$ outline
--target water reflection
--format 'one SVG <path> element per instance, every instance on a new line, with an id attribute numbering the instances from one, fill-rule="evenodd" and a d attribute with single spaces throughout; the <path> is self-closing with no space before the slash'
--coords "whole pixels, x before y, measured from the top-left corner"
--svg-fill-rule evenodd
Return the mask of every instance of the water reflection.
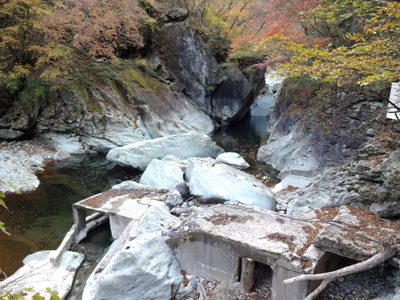
<path id="1" fill-rule="evenodd" d="M 253 116 L 246 119 L 241 122 L 229 127 L 225 127 L 218 130 L 211 136 L 218 146 L 222 147 L 227 152 L 234 152 L 239 153 L 250 165 L 250 167 L 244 171 L 253 175 L 260 179 L 264 177 L 268 177 L 268 180 L 263 180 L 267 185 L 271 186 L 279 182 L 277 178 L 278 171 L 272 168 L 272 166 L 257 161 L 257 153 L 266 134 L 266 129 L 270 118 L 266 117 Z"/>
<path id="2" fill-rule="evenodd" d="M 5 201 L 10 210 L 0 209 L 0 218 L 5 224 L 11 236 L 0 233 L 0 268 L 9 276 L 22 266 L 22 260 L 29 254 L 40 250 L 55 249 L 59 244 L 73 223 L 71 210 L 72 204 L 85 198 L 107 190 L 112 186 L 124 180 L 138 178 L 140 171 L 121 167 L 111 162 L 106 160 L 104 156 L 75 156 L 52 167 L 47 167 L 45 171 L 38 176 L 41 183 L 39 187 L 35 192 L 19 195 L 7 195 Z"/>

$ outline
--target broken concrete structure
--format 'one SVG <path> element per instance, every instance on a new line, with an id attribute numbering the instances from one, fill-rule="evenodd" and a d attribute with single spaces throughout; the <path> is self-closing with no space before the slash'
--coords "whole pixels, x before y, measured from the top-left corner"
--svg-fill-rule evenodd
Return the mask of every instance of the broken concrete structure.
<path id="1" fill-rule="evenodd" d="M 318 286 L 319 282 L 311 281 L 301 281 L 286 285 L 283 280 L 305 274 L 314 274 L 336 270 L 340 256 L 351 258 L 367 258 L 373 255 L 374 251 L 366 251 L 365 247 L 373 248 L 370 241 L 362 243 L 353 237 L 351 231 L 356 231 L 360 234 L 373 239 L 383 232 L 400 232 L 400 226 L 396 223 L 387 224 L 366 210 L 349 207 L 316 209 L 308 214 L 296 213 L 292 216 L 284 215 L 256 206 L 250 206 L 235 202 L 228 205 L 221 205 L 194 207 L 188 208 L 188 218 L 181 220 L 170 215 L 165 203 L 175 190 L 137 189 L 118 190 L 114 189 L 74 204 L 75 221 L 79 228 L 84 228 L 85 224 L 82 220 L 86 210 L 93 210 L 110 216 L 110 223 L 113 236 L 118 237 L 117 243 L 96 269 L 100 273 L 107 268 L 108 262 L 117 260 L 116 253 L 135 238 L 157 230 L 171 247 L 183 270 L 190 274 L 224 282 L 239 281 L 241 260 L 245 257 L 269 266 L 273 270 L 271 293 L 271 300 L 302 300 Z M 147 222 L 146 216 L 156 218 L 156 222 Z"/>
<path id="2" fill-rule="evenodd" d="M 73 213 L 74 221 L 78 226 L 79 230 L 83 230 L 86 226 L 86 213 L 88 210 L 97 212 L 103 214 L 109 215 L 112 235 L 114 239 L 118 238 L 132 220 L 137 220 L 137 223 L 147 210 L 149 206 L 161 206 L 165 205 L 163 200 L 164 196 L 168 198 L 173 197 L 180 196 L 180 194 L 171 192 L 169 190 L 135 189 L 125 189 L 121 190 L 117 189 L 113 189 L 78 202 L 73 205 Z"/>
<path id="3" fill-rule="evenodd" d="M 312 246 L 313 239 L 324 226 L 323 225 L 292 219 L 266 209 L 255 206 L 237 205 L 217 205 L 206 208 L 195 210 L 195 220 L 192 225 L 193 230 L 185 231 L 179 236 L 170 238 L 167 243 L 177 246 L 177 257 L 185 271 L 191 274 L 212 278 L 222 281 L 237 281 L 240 270 L 240 258 L 246 257 L 270 266 L 273 270 L 272 289 L 272 299 L 287 300 L 302 300 L 317 286 L 313 283 L 304 281 L 288 285 L 283 285 L 283 280 L 306 273 L 318 273 L 327 271 L 329 267 L 328 260 L 333 256 Z"/>

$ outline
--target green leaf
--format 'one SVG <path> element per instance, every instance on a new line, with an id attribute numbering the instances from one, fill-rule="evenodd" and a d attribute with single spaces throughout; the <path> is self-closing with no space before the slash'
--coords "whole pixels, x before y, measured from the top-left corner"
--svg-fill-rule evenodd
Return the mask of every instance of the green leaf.
<path id="1" fill-rule="evenodd" d="M 5 206 L 5 202 L 1 199 L 0 200 L 0 205 L 4 206 L 7 210 L 8 209 L 6 205 Z M 1 198 L 1 194 L 0 196 Z M 1 192 L 0 191 L 0 193 L 1 193 Z M 3 198 L 4 198 L 4 197 L 3 196 Z"/>
<path id="2" fill-rule="evenodd" d="M 52 294 L 52 297 L 51 295 L 50 300 L 61 300 L 58 295 L 54 294 Z"/>
<path id="3" fill-rule="evenodd" d="M 10 235 L 11 235 L 11 234 L 7 232 L 4 226 L 4 223 L 0 221 L 0 230 L 4 232 L 5 234 Z"/>
<path id="4" fill-rule="evenodd" d="M 33 298 L 31 299 L 36 300 L 45 300 L 45 298 L 39 295 L 41 294 L 37 293 L 31 297 Z"/>

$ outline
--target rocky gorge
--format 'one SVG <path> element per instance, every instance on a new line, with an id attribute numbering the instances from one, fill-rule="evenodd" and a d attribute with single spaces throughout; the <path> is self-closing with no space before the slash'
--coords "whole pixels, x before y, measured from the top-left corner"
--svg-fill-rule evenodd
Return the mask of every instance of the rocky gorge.
<path id="1" fill-rule="evenodd" d="M 153 8 L 162 22 L 159 35 L 165 37 L 162 44 L 155 38 L 149 42 L 146 68 L 129 68 L 112 74 L 108 60 L 95 62 L 98 73 L 87 78 L 85 86 L 68 77 L 60 91 L 52 91 L 45 99 L 30 102 L 12 101 L 11 95 L 1 92 L 0 137 L 2 141 L 0 178 L 7 180 L 23 192 L 35 190 L 40 184 L 34 174 L 43 170 L 48 160 L 61 161 L 72 155 L 107 154 L 107 159 L 125 167 L 145 171 L 138 182 L 126 181 L 103 193 L 86 198 L 74 205 L 74 224 L 58 250 L 33 254 L 24 261 L 24 267 L 0 285 L 2 291 L 30 286 L 45 293 L 48 286 L 65 299 L 73 285 L 74 274 L 83 260 L 82 255 L 70 251 L 71 245 L 102 222 L 109 222 L 115 242 L 90 275 L 81 299 L 222 299 L 227 290 L 221 282 L 237 282 L 240 278 L 241 259 L 246 257 L 272 269 L 270 292 L 271 299 L 302 299 L 316 287 L 310 282 L 285 286 L 282 280 L 304 273 L 318 273 L 336 269 L 342 257 L 357 260 L 366 259 L 376 253 L 376 244 L 359 239 L 329 223 L 334 221 L 373 240 L 386 233 L 400 233 L 398 222 L 399 139 L 397 126 L 391 132 L 382 124 L 390 88 L 382 83 L 361 88 L 353 85 L 338 87 L 304 78 L 287 79 L 283 82 L 268 76 L 265 89 L 264 71 L 256 69 L 243 73 L 233 64 L 219 64 L 197 33 L 188 26 L 187 11 L 160 3 Z M 238 154 L 226 152 L 208 137 L 216 128 L 231 125 L 249 115 L 270 115 L 267 131 L 257 155 L 259 161 L 271 165 L 279 171 L 280 183 L 269 188 L 260 180 L 245 172 L 248 163 Z M 397 289 L 384 295 L 378 290 L 361 299 L 394 299 L 399 296 Z M 0 181 L 0 191 L 13 192 L 15 188 Z M 93 210 L 100 214 L 86 217 L 86 210 Z M 389 262 L 398 268 L 400 262 L 395 258 Z M 398 273 L 390 283 L 397 287 Z M 36 144 L 25 141 L 34 136 Z"/>

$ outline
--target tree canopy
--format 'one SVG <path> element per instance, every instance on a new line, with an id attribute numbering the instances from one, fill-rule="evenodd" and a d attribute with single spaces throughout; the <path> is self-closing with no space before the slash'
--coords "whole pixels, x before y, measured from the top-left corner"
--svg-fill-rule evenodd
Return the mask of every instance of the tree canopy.
<path id="1" fill-rule="evenodd" d="M 327 39 L 326 43 L 322 45 L 309 46 L 281 33 L 275 34 L 262 40 L 261 47 L 267 51 L 267 60 L 259 66 L 279 66 L 279 72 L 290 76 L 307 75 L 311 77 L 342 84 L 346 82 L 356 82 L 363 85 L 382 80 L 391 82 L 399 80 L 399 74 L 400 58 L 399 54 L 400 22 L 400 3 L 391 1 L 385 3 L 357 0 L 353 1 L 347 0 L 331 1 L 323 0 L 320 5 L 313 9 L 300 12 L 300 16 L 304 16 L 304 21 L 308 23 L 323 37 Z M 330 32 L 336 29 L 336 37 L 325 35 L 318 28 L 331 28 Z M 354 27 L 361 28 L 354 32 Z"/>
<path id="2" fill-rule="evenodd" d="M 114 58 L 116 48 L 133 47 L 139 48 L 144 44 L 138 29 L 138 24 L 142 16 L 140 8 L 129 0 L 0 0 L 0 86 L 13 90 L 18 90 L 22 80 L 29 78 L 47 80 L 51 80 L 69 73 L 74 56 L 83 55 L 91 58 L 100 56 Z"/>

